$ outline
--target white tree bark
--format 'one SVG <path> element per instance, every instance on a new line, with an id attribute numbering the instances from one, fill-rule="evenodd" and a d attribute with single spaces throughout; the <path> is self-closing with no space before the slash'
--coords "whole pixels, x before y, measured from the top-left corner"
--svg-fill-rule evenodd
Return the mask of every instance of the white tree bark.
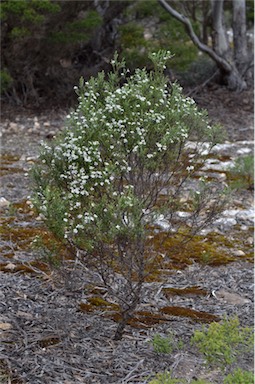
<path id="1" fill-rule="evenodd" d="M 212 15 L 213 37 L 213 47 L 215 52 L 222 57 L 226 57 L 229 47 L 226 31 L 224 24 L 224 13 L 223 6 L 224 0 L 211 0 L 212 6 Z"/>
<path id="2" fill-rule="evenodd" d="M 247 61 L 248 55 L 247 43 L 246 28 L 246 4 L 245 0 L 233 0 L 233 22 L 232 29 L 233 27 L 234 49 L 234 59 L 240 71 L 242 67 Z"/>
<path id="3" fill-rule="evenodd" d="M 185 16 L 177 11 L 173 8 L 170 5 L 166 0 L 158 0 L 158 2 L 162 5 L 165 10 L 178 20 L 183 23 L 189 36 L 195 45 L 203 52 L 207 54 L 216 62 L 219 67 L 227 73 L 230 73 L 232 69 L 231 65 L 222 57 L 216 52 L 207 45 L 202 43 L 198 37 L 195 33 L 191 23 L 189 19 Z"/>
<path id="4" fill-rule="evenodd" d="M 220 71 L 222 76 L 228 85 L 230 89 L 240 91 L 246 88 L 247 84 L 242 77 L 243 73 L 235 61 L 233 57 L 230 56 L 231 51 L 228 42 L 224 25 L 224 11 L 223 6 L 224 0 L 211 0 L 214 35 L 214 45 L 212 49 L 207 45 L 202 43 L 196 34 L 189 19 L 184 15 L 175 10 L 166 0 L 157 0 L 167 12 L 175 18 L 184 24 L 186 30 L 193 43 L 203 52 L 209 55 L 216 63 Z M 232 0 L 235 1 L 245 3 L 245 0 Z"/>

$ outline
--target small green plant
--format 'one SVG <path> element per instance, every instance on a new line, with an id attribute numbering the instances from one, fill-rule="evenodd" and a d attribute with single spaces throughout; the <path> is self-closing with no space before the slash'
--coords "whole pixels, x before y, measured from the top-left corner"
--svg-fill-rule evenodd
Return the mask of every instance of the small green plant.
<path id="1" fill-rule="evenodd" d="M 171 372 L 165 371 L 167 372 L 159 373 L 157 374 L 154 379 L 149 382 L 149 384 L 182 384 L 186 382 L 182 379 L 173 378 Z"/>
<path id="2" fill-rule="evenodd" d="M 236 362 L 238 356 L 251 352 L 253 348 L 253 330 L 249 327 L 241 327 L 238 318 L 237 317 L 230 319 L 225 319 L 220 323 L 211 323 L 208 329 L 204 327 L 202 331 L 195 331 L 194 335 L 191 340 L 192 344 L 196 345 L 201 353 L 205 356 L 206 360 L 209 365 L 220 367 L 224 371 Z"/>
<path id="3" fill-rule="evenodd" d="M 184 344 L 182 340 L 178 340 L 173 334 L 169 334 L 166 336 L 162 336 L 159 334 L 155 334 L 152 339 L 151 343 L 156 353 L 162 353 L 169 354 L 175 350 L 179 350 L 183 348 Z"/>
<path id="4" fill-rule="evenodd" d="M 239 368 L 238 368 L 231 374 L 227 375 L 224 379 L 224 384 L 254 384 L 254 373 L 249 371 L 245 371 Z"/>
<path id="5" fill-rule="evenodd" d="M 174 347 L 173 343 L 173 339 L 172 335 L 168 335 L 167 337 L 164 337 L 159 334 L 155 334 L 157 335 L 154 335 L 151 343 L 152 343 L 154 350 L 157 353 L 169 354 L 173 351 Z"/>
<path id="6" fill-rule="evenodd" d="M 181 378 L 173 378 L 171 372 L 166 371 L 162 373 L 158 373 L 155 377 L 155 378 L 150 381 L 149 380 L 149 384 L 210 384 L 209 382 L 202 380 L 199 379 L 197 380 L 188 381 L 188 380 Z"/>
<path id="7" fill-rule="evenodd" d="M 235 165 L 229 169 L 229 177 L 231 185 L 234 188 L 241 189 L 239 188 L 246 189 L 250 189 L 250 190 L 254 189 L 254 156 L 252 155 L 248 155 L 239 158 L 235 160 Z"/>

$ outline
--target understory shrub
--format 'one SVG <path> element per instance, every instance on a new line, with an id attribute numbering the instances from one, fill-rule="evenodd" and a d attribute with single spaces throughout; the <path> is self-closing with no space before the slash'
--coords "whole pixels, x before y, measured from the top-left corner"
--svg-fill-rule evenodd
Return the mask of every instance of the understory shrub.
<path id="1" fill-rule="evenodd" d="M 208 365 L 215 368 L 220 368 L 224 375 L 223 379 L 223 384 L 254 384 L 254 373 L 240 368 L 233 368 L 239 357 L 248 357 L 248 354 L 253 352 L 253 329 L 250 327 L 240 327 L 239 318 L 235 317 L 229 319 L 225 318 L 221 323 L 212 322 L 207 329 L 205 326 L 201 331 L 196 330 L 190 341 L 204 356 Z M 210 384 L 202 379 L 192 380 L 181 378 L 174 378 L 172 372 L 165 371 L 155 375 L 155 378 L 148 382 L 151 384 L 180 384 L 191 383 Z M 173 339 L 168 337 L 164 337 L 156 334 L 152 340 L 155 351 L 159 353 L 171 353 L 173 350 Z M 228 371 L 232 372 L 225 376 Z"/>
<path id="2" fill-rule="evenodd" d="M 249 371 L 245 371 L 239 368 L 238 368 L 231 374 L 227 375 L 225 379 L 224 380 L 224 384 L 254 384 L 254 373 Z"/>
<path id="3" fill-rule="evenodd" d="M 197 379 L 199 380 L 193 380 L 189 381 L 185 379 L 181 378 L 173 378 L 171 372 L 165 371 L 167 372 L 159 373 L 155 376 L 155 378 L 150 381 L 149 380 L 149 384 L 210 384 L 210 382 L 203 380 Z"/>
<path id="4" fill-rule="evenodd" d="M 253 190 L 254 188 L 254 156 L 252 155 L 248 155 L 246 156 L 240 157 L 235 160 L 234 166 L 229 169 L 229 175 L 228 175 L 231 182 L 231 185 L 233 188 L 240 189 L 240 188 L 245 189 Z"/>
<path id="5" fill-rule="evenodd" d="M 169 222 L 169 229 L 165 233 L 166 238 L 179 231 L 185 242 L 206 225 L 220 212 L 223 206 L 222 189 L 214 184 L 201 180 L 187 189 L 187 184 L 194 173 L 204 164 L 201 155 L 205 141 L 208 151 L 217 142 L 219 127 L 209 125 L 206 112 L 198 110 L 193 99 L 183 96 L 181 87 L 175 83 L 170 85 L 164 74 L 167 61 L 171 56 L 170 52 L 160 51 L 149 56 L 154 65 L 154 71 L 148 72 L 144 69 L 137 69 L 133 75 L 126 69 L 124 61 L 119 62 L 117 54 L 112 62 L 113 70 L 107 77 L 102 72 L 85 83 L 82 79 L 76 90 L 78 97 L 78 107 L 68 115 L 66 130 L 49 146 L 46 142 L 42 149 L 38 165 L 33 171 L 34 186 L 34 204 L 43 217 L 48 228 L 60 239 L 71 247 L 88 271 L 94 272 L 93 283 L 97 277 L 108 291 L 109 298 L 118 302 L 120 309 L 120 319 L 115 338 L 121 338 L 125 326 L 141 300 L 143 283 L 146 279 L 159 266 L 156 262 L 158 255 L 154 252 L 152 243 L 148 246 L 147 238 L 152 236 L 154 223 L 163 213 Z M 176 212 L 182 208 L 181 198 L 188 193 L 189 209 L 189 218 L 177 220 Z M 163 194 L 166 198 L 160 199 Z"/>
<path id="6" fill-rule="evenodd" d="M 180 349 L 184 346 L 182 341 L 177 339 L 173 334 L 170 333 L 166 336 L 162 336 L 159 334 L 155 334 L 152 339 L 151 343 L 155 352 L 161 354 L 161 353 L 165 354 L 169 354 L 173 352 L 175 350 Z"/>
<path id="7" fill-rule="evenodd" d="M 202 331 L 195 331 L 194 335 L 192 338 L 192 343 L 197 346 L 199 350 L 205 357 L 207 363 L 211 366 L 215 366 L 221 368 L 223 372 L 230 368 L 237 362 L 237 358 L 253 351 L 253 331 L 251 327 L 241 327 L 238 319 L 236 316 L 235 318 L 225 319 L 220 323 L 212 322 L 207 330 L 205 327 Z"/>

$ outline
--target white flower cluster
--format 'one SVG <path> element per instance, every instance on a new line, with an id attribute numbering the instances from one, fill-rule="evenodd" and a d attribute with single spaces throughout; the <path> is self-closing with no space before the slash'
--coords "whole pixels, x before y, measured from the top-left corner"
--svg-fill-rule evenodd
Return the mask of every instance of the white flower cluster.
<path id="1" fill-rule="evenodd" d="M 54 170 L 54 177 L 58 177 L 59 183 L 63 191 L 63 199 L 69 208 L 65 215 L 66 234 L 78 234 L 88 225 L 98 225 L 98 207 L 101 203 L 102 196 L 106 196 L 116 208 L 121 206 L 124 211 L 121 217 L 128 217 L 128 210 L 134 208 L 134 187 L 130 181 L 139 170 L 140 163 L 144 166 L 157 167 L 163 157 L 172 147 L 173 143 L 184 142 L 189 136 L 190 130 L 188 119 L 191 114 L 193 118 L 200 114 L 195 105 L 194 100 L 182 96 L 181 88 L 175 83 L 170 91 L 166 83 L 154 81 L 152 77 L 144 70 L 137 70 L 123 86 L 117 86 L 114 90 L 109 88 L 105 82 L 105 88 L 100 88 L 94 80 L 85 83 L 85 91 L 79 96 L 79 104 L 76 110 L 67 116 L 68 127 L 62 140 L 52 148 L 44 144 L 44 160 L 50 168 Z M 165 61 L 172 55 L 168 51 L 160 60 Z M 121 177 L 127 184 L 124 189 L 119 187 Z M 186 171 L 191 172 L 193 166 L 189 166 Z M 115 229 L 122 224 L 115 222 Z M 106 216 L 108 212 L 106 207 L 103 212 Z M 133 220 L 125 220 L 126 224 Z"/>

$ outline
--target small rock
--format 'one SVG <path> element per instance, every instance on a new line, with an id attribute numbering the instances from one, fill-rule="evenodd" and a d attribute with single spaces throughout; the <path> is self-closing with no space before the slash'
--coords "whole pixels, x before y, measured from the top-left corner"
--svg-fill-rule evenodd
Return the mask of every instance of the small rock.
<path id="1" fill-rule="evenodd" d="M 237 154 L 239 155 L 248 154 L 252 152 L 252 149 L 250 148 L 239 148 L 241 149 L 237 150 Z"/>
<path id="2" fill-rule="evenodd" d="M 191 216 L 191 213 L 189 212 L 183 211 L 179 211 L 175 213 L 181 218 L 186 218 Z"/>
<path id="3" fill-rule="evenodd" d="M 16 316 L 27 319 L 27 320 L 31 320 L 33 319 L 33 315 L 27 312 L 22 311 L 18 311 L 16 314 Z"/>
<path id="4" fill-rule="evenodd" d="M 0 208 L 8 207 L 10 204 L 10 202 L 6 199 L 4 197 L 0 197 Z"/>
<path id="5" fill-rule="evenodd" d="M 240 224 L 249 225 L 254 225 L 254 210 L 252 209 L 249 209 L 245 210 L 239 211 L 237 215 L 236 214 L 236 219 L 239 220 L 237 221 L 242 223 Z"/>
<path id="6" fill-rule="evenodd" d="M 35 220 L 38 221 L 43 221 L 43 217 L 40 215 L 36 217 Z"/>
<path id="7" fill-rule="evenodd" d="M 13 263 L 11 262 L 9 263 L 5 266 L 6 271 L 7 270 L 13 271 L 16 267 L 17 266 Z"/>
<path id="8" fill-rule="evenodd" d="M 43 123 L 44 127 L 50 127 L 50 123 L 51 122 L 47 121 Z"/>
<path id="9" fill-rule="evenodd" d="M 236 209 L 228 209 L 230 210 L 226 210 L 222 212 L 222 215 L 225 217 L 235 217 L 239 212 L 240 214 L 240 210 Z"/>
<path id="10" fill-rule="evenodd" d="M 34 128 L 35 130 L 40 128 L 40 123 L 39 122 L 35 122 L 34 124 Z"/>
<path id="11" fill-rule="evenodd" d="M 233 250 L 232 253 L 234 256 L 245 256 L 245 252 L 244 252 L 241 250 Z"/>
<path id="12" fill-rule="evenodd" d="M 12 328 L 12 325 L 9 323 L 0 323 L 0 329 L 3 330 L 8 330 Z"/>
<path id="13" fill-rule="evenodd" d="M 218 227 L 222 230 L 227 230 L 236 225 L 237 224 L 237 220 L 236 222 L 235 218 L 229 217 L 222 217 L 224 218 L 220 218 L 215 221 L 214 222 L 213 224 Z"/>
<path id="14" fill-rule="evenodd" d="M 171 226 L 168 220 L 165 219 L 163 215 L 161 215 L 155 220 L 154 225 L 159 227 L 163 230 L 167 231 L 171 229 Z"/>
<path id="15" fill-rule="evenodd" d="M 216 292 L 216 297 L 217 297 L 225 301 L 230 304 L 237 305 L 243 305 L 251 302 L 250 301 L 250 300 L 241 296 L 241 295 L 234 293 L 229 292 L 224 289 L 220 289 L 220 290 Z"/>
<path id="16" fill-rule="evenodd" d="M 13 131 L 17 131 L 18 127 L 17 123 L 11 122 L 9 124 L 9 129 Z"/>
<path id="17" fill-rule="evenodd" d="M 249 237 L 246 241 L 246 243 L 251 245 L 254 244 L 254 238 L 253 237 Z"/>

